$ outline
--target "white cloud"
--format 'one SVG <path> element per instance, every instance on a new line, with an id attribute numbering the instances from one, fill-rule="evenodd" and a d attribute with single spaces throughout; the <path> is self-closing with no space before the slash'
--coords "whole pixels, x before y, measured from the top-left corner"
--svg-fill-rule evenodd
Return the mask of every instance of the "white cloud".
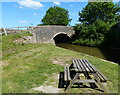
<path id="1" fill-rule="evenodd" d="M 34 13 L 32 14 L 35 16 L 38 14 Z"/>
<path id="2" fill-rule="evenodd" d="M 53 4 L 60 5 L 60 3 L 58 2 L 53 2 Z"/>
<path id="3" fill-rule="evenodd" d="M 29 21 L 22 20 L 20 21 L 18 22 L 20 23 L 27 23 Z"/>
<path id="4" fill-rule="evenodd" d="M 19 6 L 19 8 L 24 8 L 21 6 Z"/>
<path id="5" fill-rule="evenodd" d="M 27 8 L 39 9 L 39 8 L 45 6 L 39 2 L 30 0 L 25 0 L 17 2 L 22 6 L 29 7 Z"/>

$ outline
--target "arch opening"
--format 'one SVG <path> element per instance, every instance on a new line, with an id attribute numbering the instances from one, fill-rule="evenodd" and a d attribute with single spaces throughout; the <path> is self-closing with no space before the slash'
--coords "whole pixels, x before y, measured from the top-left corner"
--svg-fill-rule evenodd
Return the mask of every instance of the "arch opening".
<path id="1" fill-rule="evenodd" d="M 55 42 L 55 44 L 64 43 L 68 43 L 72 40 L 70 38 L 67 34 L 63 33 L 59 33 L 61 34 L 58 34 L 53 38 Z"/>

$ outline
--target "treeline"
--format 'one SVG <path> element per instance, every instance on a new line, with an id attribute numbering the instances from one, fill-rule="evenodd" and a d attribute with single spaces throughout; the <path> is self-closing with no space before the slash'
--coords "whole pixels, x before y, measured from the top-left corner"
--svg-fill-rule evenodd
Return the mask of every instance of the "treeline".
<path id="1" fill-rule="evenodd" d="M 85 7 L 80 13 L 79 11 L 79 20 L 80 24 L 76 24 L 74 27 L 75 31 L 75 34 L 71 37 L 72 39 L 72 43 L 75 44 L 81 45 L 94 46 L 100 46 L 115 47 L 120 48 L 120 13 L 119 14 L 117 12 L 119 11 L 120 12 L 120 8 L 117 4 L 115 4 L 112 2 L 88 2 L 88 3 Z M 69 11 L 63 8 L 62 8 L 56 6 L 52 7 L 51 7 L 47 10 L 45 15 L 41 21 L 43 23 L 38 25 L 38 26 L 43 25 L 61 25 L 65 26 L 69 25 L 69 23 L 72 19 L 69 18 Z"/>
<path id="2" fill-rule="evenodd" d="M 105 22 L 99 19 L 100 20 L 98 20 L 92 24 L 78 24 L 74 27 L 75 31 L 75 33 L 72 37 L 72 43 L 75 44 L 81 45 L 94 46 L 103 46 L 107 47 L 105 46 L 110 47 L 120 47 L 120 23 L 116 23 L 116 22 L 110 24 L 109 22 Z"/>
<path id="3" fill-rule="evenodd" d="M 120 48 L 120 24 L 119 20 L 120 20 L 119 14 L 117 14 L 120 8 L 116 5 L 111 2 L 90 2 L 90 4 L 89 2 L 85 8 L 84 7 L 81 13 L 79 13 L 79 20 L 81 23 L 76 25 L 74 28 L 75 29 L 75 33 L 72 37 L 73 42 L 72 43 L 80 45 L 95 46 L 100 46 L 111 47 L 115 47 Z"/>

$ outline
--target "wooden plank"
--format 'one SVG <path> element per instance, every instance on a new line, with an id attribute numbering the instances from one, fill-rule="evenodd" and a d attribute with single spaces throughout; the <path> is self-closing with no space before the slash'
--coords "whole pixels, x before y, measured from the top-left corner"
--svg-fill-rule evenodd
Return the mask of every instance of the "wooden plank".
<path id="1" fill-rule="evenodd" d="M 83 61 L 81 60 L 78 61 L 81 62 L 81 63 L 84 67 L 87 72 L 91 72 L 90 71 Z"/>
<path id="2" fill-rule="evenodd" d="M 72 60 L 73 66 L 75 70 L 75 71 L 79 71 L 76 65 L 75 60 Z"/>
<path id="3" fill-rule="evenodd" d="M 84 63 L 85 61 L 89 66 L 91 68 L 92 72 L 93 72 L 97 71 L 93 68 L 93 64 L 92 66 L 87 59 L 84 59 Z"/>
<path id="4" fill-rule="evenodd" d="M 101 72 L 88 62 L 87 58 L 85 61 L 89 63 L 97 74 L 100 79 L 101 82 L 106 82 L 107 80 L 107 79 Z"/>
<path id="5" fill-rule="evenodd" d="M 80 67 L 77 61 L 76 62 L 76 63 L 77 68 L 78 66 L 79 72 L 83 72 L 82 68 Z"/>
<path id="6" fill-rule="evenodd" d="M 80 67 L 82 71 L 80 72 L 85 72 L 85 70 L 82 65 L 81 67 L 81 64 L 78 64 L 80 63 L 76 60 L 77 67 L 78 65 Z"/>
<path id="7" fill-rule="evenodd" d="M 7 36 L 7 32 L 4 27 L 3 30 L 6 36 Z"/>
<path id="8" fill-rule="evenodd" d="M 99 72 L 97 72 L 97 76 L 99 77 L 101 82 L 107 82 L 107 78 L 102 74 Z"/>
<path id="9" fill-rule="evenodd" d="M 95 80 L 90 80 L 86 79 L 88 80 L 75 80 L 74 84 L 75 83 L 95 83 Z"/>
<path id="10" fill-rule="evenodd" d="M 72 80 L 71 80 L 69 85 L 68 86 L 65 91 L 68 92 L 66 91 L 70 91 L 69 90 L 72 86 L 73 85 L 75 80 L 79 77 L 79 73 L 76 73 L 76 74 Z"/>
<path id="11" fill-rule="evenodd" d="M 70 74 L 69 67 L 67 67 L 67 80 L 70 81 L 71 79 Z"/>
<path id="12" fill-rule="evenodd" d="M 100 82 L 104 82 L 104 79 L 98 71 L 96 74 L 99 78 L 100 80 Z"/>
<path id="13" fill-rule="evenodd" d="M 91 65 L 87 59 L 85 59 L 85 63 L 86 61 L 90 67 L 91 67 L 93 72 L 97 72 L 96 68 L 92 65 Z"/>
<path id="14" fill-rule="evenodd" d="M 95 74 L 93 74 L 95 78 L 97 81 L 96 83 L 98 83 L 102 89 L 103 91 L 107 92 L 106 86 L 105 88 L 104 86 L 100 81 L 97 75 Z"/>
<path id="15" fill-rule="evenodd" d="M 67 81 L 67 69 L 65 65 L 64 70 L 64 80 Z"/>
<path id="16" fill-rule="evenodd" d="M 88 68 L 91 74 L 93 71 L 92 69 L 84 59 L 81 60 L 84 62 L 84 63 Z"/>
<path id="17" fill-rule="evenodd" d="M 73 65 L 73 61 L 72 63 L 69 67 L 69 69 L 73 69 L 74 68 Z"/>
<path id="18" fill-rule="evenodd" d="M 76 60 L 78 64 L 81 68 L 83 72 L 86 72 L 85 68 L 83 66 L 79 61 L 80 60 Z"/>

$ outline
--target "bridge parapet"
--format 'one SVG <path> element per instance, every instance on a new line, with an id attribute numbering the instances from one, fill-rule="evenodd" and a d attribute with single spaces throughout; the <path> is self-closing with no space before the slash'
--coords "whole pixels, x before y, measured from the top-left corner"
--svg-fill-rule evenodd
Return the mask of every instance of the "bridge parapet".
<path id="1" fill-rule="evenodd" d="M 73 27 L 63 26 L 49 25 L 43 25 L 45 26 L 40 26 L 34 27 L 30 30 L 30 34 L 31 32 L 33 34 L 32 38 L 32 42 L 35 43 L 54 43 L 54 39 L 53 38 L 59 34 L 65 34 L 69 36 L 70 37 L 73 33 L 74 35 L 74 32 Z"/>

